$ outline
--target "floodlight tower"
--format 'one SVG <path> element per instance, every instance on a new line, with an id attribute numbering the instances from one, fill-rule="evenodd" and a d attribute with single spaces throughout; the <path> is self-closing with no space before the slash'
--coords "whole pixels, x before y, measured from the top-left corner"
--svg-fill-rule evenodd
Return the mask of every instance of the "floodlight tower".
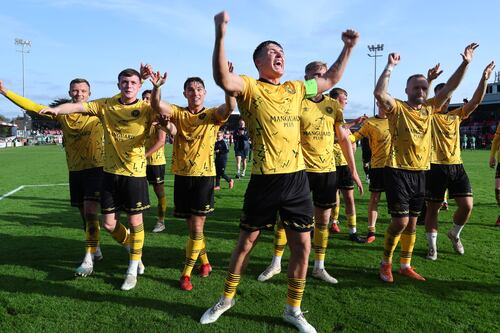
<path id="1" fill-rule="evenodd" d="M 21 46 L 21 50 L 17 50 L 17 52 L 20 52 L 22 56 L 22 95 L 24 98 L 25 94 L 25 66 L 24 55 L 30 52 L 31 45 L 31 41 L 22 39 L 20 38 L 16 38 L 15 41 L 15 45 L 17 45 Z M 26 111 L 22 109 L 23 115 L 23 136 L 26 137 Z"/>
<path id="2" fill-rule="evenodd" d="M 376 53 L 383 51 L 384 47 L 384 44 L 371 44 L 373 45 L 368 45 L 368 48 L 370 52 L 371 53 L 367 54 L 368 56 L 374 58 L 374 88 L 375 90 L 377 79 L 377 57 L 381 57 L 382 55 Z M 374 96 L 373 105 L 373 116 L 375 116 L 376 112 L 376 105 L 375 98 Z"/>

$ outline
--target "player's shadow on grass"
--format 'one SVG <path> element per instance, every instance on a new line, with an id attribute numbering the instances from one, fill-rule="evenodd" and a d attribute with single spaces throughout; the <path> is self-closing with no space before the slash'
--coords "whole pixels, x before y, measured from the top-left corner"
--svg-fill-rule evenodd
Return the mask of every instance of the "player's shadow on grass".
<path id="1" fill-rule="evenodd" d="M 17 223 L 21 225 L 28 226 L 59 227 L 75 229 L 73 228 L 83 229 L 83 222 L 77 208 L 68 205 L 70 204 L 61 199 L 61 203 L 55 203 L 51 201 L 46 202 L 33 200 L 35 201 L 29 203 L 22 211 L 11 208 L 7 211 L 3 210 L 0 216 L 0 221 L 4 221 L 13 223 Z M 18 205 L 22 205 L 21 201 Z"/>
<path id="2" fill-rule="evenodd" d="M 74 275 L 74 269 L 80 263 L 76 260 L 83 258 L 83 242 L 64 238 L 41 236 L 14 236 L 7 234 L 0 234 L 2 241 L 0 245 L 0 251 L 2 254 L 2 264 L 15 266 L 28 267 L 36 271 L 47 272 L 46 279 L 54 281 L 61 281 L 73 279 Z"/>
<path id="3" fill-rule="evenodd" d="M 206 309 L 200 306 L 182 303 L 183 302 L 160 300 L 161 296 L 153 298 L 149 297 L 141 297 L 140 288 L 127 292 L 118 291 L 116 292 L 99 292 L 87 291 L 82 288 L 78 288 L 68 285 L 62 283 L 42 281 L 23 277 L 19 277 L 6 274 L 1 274 L 2 283 L 0 286 L 0 290 L 11 293 L 15 293 L 38 294 L 44 296 L 69 298 L 81 301 L 95 303 L 109 303 L 121 304 L 132 307 L 137 308 L 151 309 L 170 313 L 174 317 L 189 316 L 194 320 L 198 321 L 201 315 Z M 181 297 L 176 298 L 181 300 Z"/>

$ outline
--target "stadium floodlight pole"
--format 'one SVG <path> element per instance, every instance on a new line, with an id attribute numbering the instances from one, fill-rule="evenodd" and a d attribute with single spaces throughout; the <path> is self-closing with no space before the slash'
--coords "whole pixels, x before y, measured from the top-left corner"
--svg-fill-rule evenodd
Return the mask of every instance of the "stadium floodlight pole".
<path id="1" fill-rule="evenodd" d="M 31 45 L 31 41 L 22 39 L 20 38 L 16 38 L 15 41 L 15 45 L 19 45 L 21 46 L 21 50 L 17 50 L 17 52 L 20 52 L 22 56 L 22 95 L 24 98 L 25 94 L 25 73 L 24 56 L 25 54 L 30 52 Z M 23 108 L 22 113 L 23 111 L 23 136 L 26 137 L 26 123 L 27 121 L 26 116 L 26 112 Z"/>
<path id="2" fill-rule="evenodd" d="M 373 45 L 368 45 L 368 48 L 370 52 L 371 53 L 367 54 L 368 56 L 374 58 L 374 88 L 375 90 L 377 79 L 377 57 L 381 57 L 382 55 L 376 53 L 383 51 L 384 45 L 385 44 L 371 44 Z M 375 116 L 376 112 L 376 103 L 375 98 L 374 96 L 373 103 L 373 116 Z"/>

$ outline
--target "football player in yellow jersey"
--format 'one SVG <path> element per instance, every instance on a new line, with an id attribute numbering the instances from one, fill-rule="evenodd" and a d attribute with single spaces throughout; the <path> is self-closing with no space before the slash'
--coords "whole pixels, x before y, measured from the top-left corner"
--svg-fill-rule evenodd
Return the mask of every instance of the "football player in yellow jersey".
<path id="1" fill-rule="evenodd" d="M 214 210 L 214 180 L 216 175 L 214 149 L 217 133 L 221 125 L 226 122 L 237 103 L 233 97 L 226 95 L 226 103 L 214 108 L 205 108 L 204 103 L 206 92 L 203 80 L 198 77 L 189 77 L 184 84 L 184 94 L 188 103 L 187 107 L 181 107 L 160 100 L 160 86 L 166 81 L 166 72 L 163 77 L 158 73 L 151 72 L 154 85 L 151 103 L 154 109 L 159 111 L 164 117 L 168 117 L 176 126 L 178 130 L 173 149 L 172 158 L 172 171 L 175 175 L 174 186 L 174 216 L 186 218 L 189 234 L 186 247 L 186 260 L 180 280 L 180 289 L 187 291 L 192 291 L 191 274 L 198 257 L 201 262 L 199 269 L 199 277 L 208 277 L 212 269 L 207 256 L 204 234 L 204 225 L 206 221 L 206 216 Z M 232 71 L 232 64 L 228 66 Z"/>
<path id="2" fill-rule="evenodd" d="M 146 151 L 145 155 L 147 159 L 146 175 L 148 182 L 152 185 L 158 201 L 158 216 L 157 221 L 152 231 L 156 233 L 163 231 L 165 229 L 165 225 L 164 221 L 166 213 L 166 199 L 164 187 L 165 166 L 166 162 L 164 148 L 167 133 L 157 126 L 151 126 L 146 144 Z M 168 122 L 166 130 L 167 129 L 170 135 L 175 136 L 177 130 L 175 126 L 172 122 Z M 142 94 L 142 99 L 150 103 L 152 91 L 150 90 L 145 90 Z"/>
<path id="3" fill-rule="evenodd" d="M 381 193 L 385 191 L 384 180 L 384 166 L 389 152 L 391 135 L 390 135 L 388 121 L 383 109 L 379 108 L 377 116 L 366 119 L 361 128 L 350 137 L 353 143 L 363 138 L 368 138 L 370 149 L 372 153 L 370 161 L 369 177 L 370 181 L 369 190 L 371 193 L 368 208 L 368 232 L 366 240 L 369 244 L 375 241 L 375 230 L 378 213 L 378 205 Z"/>
<path id="4" fill-rule="evenodd" d="M 98 214 L 103 168 L 103 127 L 97 118 L 86 115 L 71 115 L 54 117 L 61 125 L 63 133 L 69 175 L 70 197 L 71 205 L 77 207 L 83 220 L 86 242 L 85 246 L 86 252 L 83 262 L 75 271 L 76 276 L 86 276 L 92 274 L 94 260 L 101 260 L 102 256 L 99 245 L 99 223 Z M 73 103 L 86 102 L 90 96 L 90 84 L 86 79 L 77 78 L 70 82 L 68 93 Z M 28 111 L 37 113 L 47 107 L 35 103 L 6 89 L 0 80 L 0 92 L 13 102 Z"/>
<path id="5" fill-rule="evenodd" d="M 336 100 L 322 94 L 318 94 L 312 98 L 304 99 L 302 103 L 302 112 L 300 124 L 301 132 L 301 142 L 307 175 L 313 198 L 315 225 L 313 243 L 315 258 L 312 276 L 326 282 L 334 284 L 339 282 L 326 271 L 324 263 L 329 236 L 328 225 L 332 209 L 336 204 L 337 182 L 337 175 L 335 163 L 335 153 L 333 147 L 335 135 L 351 169 L 355 169 L 354 154 L 346 132 L 341 127 L 343 123 L 342 105 Z M 264 281 L 281 272 L 281 259 L 286 241 L 286 234 L 282 223 L 278 223 L 274 241 L 275 247 L 272 262 L 258 278 L 259 281 Z M 306 66 L 304 79 L 308 80 L 320 77 L 327 71 L 327 65 L 319 61 L 313 61 Z"/>
<path id="6" fill-rule="evenodd" d="M 431 121 L 432 129 L 432 146 L 430 170 L 426 174 L 426 199 L 427 205 L 425 219 L 426 232 L 428 243 L 428 250 L 427 259 L 437 260 L 438 213 L 444 198 L 444 192 L 448 189 L 450 198 L 454 198 L 458 206 L 453 217 L 453 226 L 447 234 L 451 241 L 454 249 L 459 254 L 464 255 L 464 248 L 460 239 L 460 234 L 472 211 L 473 203 L 472 188 L 461 158 L 460 149 L 460 122 L 469 117 L 481 102 L 486 92 L 487 82 L 495 66 L 493 61 L 484 70 L 478 85 L 471 100 L 460 108 L 447 112 L 450 99 L 442 106 L 438 113 L 434 114 Z M 446 84 L 442 83 L 433 88 L 436 96 Z"/>
<path id="7" fill-rule="evenodd" d="M 359 243 L 365 243 L 366 241 L 357 234 L 356 212 L 354 196 L 354 184 L 353 177 L 344 154 L 340 148 L 339 142 L 334 144 L 335 157 L 335 161 L 337 172 L 337 189 L 336 204 L 333 215 L 330 219 L 332 222 L 331 228 L 334 233 L 340 232 L 338 217 L 340 212 L 340 197 L 339 192 L 341 192 L 344 199 L 345 211 L 349 232 L 349 240 Z M 347 91 L 338 87 L 334 87 L 329 93 L 330 97 L 331 97 L 339 102 L 343 110 L 344 110 L 348 100 L 348 95 Z M 367 118 L 362 116 L 351 122 L 343 124 L 342 128 L 350 134 L 350 128 Z M 356 148 L 354 143 L 352 149 Z"/>
<path id="8" fill-rule="evenodd" d="M 490 154 L 489 165 L 492 169 L 497 165 L 496 169 L 495 178 L 495 195 L 497 203 L 500 207 L 500 123 L 498 123 L 494 138 L 492 142 Z M 500 215 L 498 215 L 496 223 L 496 227 L 500 227 Z M 495 160 L 495 155 L 497 156 L 497 160 Z"/>
<path id="9" fill-rule="evenodd" d="M 216 304 L 207 310 L 200 319 L 200 323 L 207 324 L 214 322 L 226 311 L 234 305 L 234 297 L 244 268 L 248 262 L 250 253 L 263 229 L 270 229 L 275 225 L 278 211 L 285 228 L 291 254 L 288 272 L 288 296 L 283 318 L 303 332 L 316 332 L 313 326 L 308 323 L 300 308 L 304 288 L 310 249 L 310 233 L 314 225 L 312 218 L 313 210 L 300 141 L 300 117 L 302 100 L 320 94 L 329 89 L 340 80 L 352 50 L 358 39 L 358 33 L 350 29 L 342 34 L 344 46 L 337 61 L 321 77 L 305 81 L 288 81 L 281 83 L 285 67 L 285 56 L 282 48 L 276 41 L 265 41 L 258 45 L 253 54 L 253 59 L 259 75 L 259 80 L 244 75 L 240 76 L 232 73 L 227 69 L 224 42 L 229 16 L 227 12 L 221 12 L 214 17 L 216 34 L 213 57 L 213 73 L 215 81 L 227 93 L 237 98 L 239 110 L 248 128 L 253 147 L 253 161 L 251 177 L 245 196 L 240 223 L 240 233 L 238 242 L 232 254 L 228 272 L 224 285 L 224 293 Z M 361 182 L 357 185 L 362 188 Z"/>
<path id="10" fill-rule="evenodd" d="M 467 46 L 462 56 L 463 61 L 431 104 L 426 103 L 427 93 L 429 84 L 425 76 L 421 74 L 415 74 L 408 78 L 406 87 L 407 101 L 403 102 L 392 97 L 387 91 L 390 74 L 400 60 L 399 54 L 391 53 L 388 57 L 388 62 L 377 83 L 374 94 L 380 106 L 385 112 L 388 118 L 391 137 L 391 146 L 385 166 L 384 177 L 388 207 L 391 217 L 391 222 L 385 233 L 383 258 L 380 268 L 379 277 L 385 282 L 393 282 L 392 267 L 392 259 L 394 251 L 400 239 L 402 248 L 400 256 L 400 274 L 421 281 L 426 281 L 423 277 L 414 271 L 410 264 L 416 237 L 416 222 L 423 205 L 425 190 L 425 172 L 430 166 L 431 126 L 431 118 L 436 109 L 440 109 L 459 84 L 471 59 L 477 44 L 473 43 Z"/>
<path id="11" fill-rule="evenodd" d="M 83 113 L 98 116 L 104 128 L 105 153 L 103 182 L 101 194 L 101 211 L 103 215 L 103 224 L 106 230 L 111 233 L 114 239 L 127 246 L 129 250 L 129 265 L 124 282 L 121 287 L 122 290 L 129 290 L 135 287 L 137 282 L 137 274 L 142 274 L 144 270 L 141 259 L 144 240 L 143 211 L 149 208 L 148 186 L 146 176 L 145 139 L 155 115 L 149 103 L 137 99 L 137 95 L 142 85 L 140 73 L 133 69 L 129 68 L 120 72 L 118 76 L 118 86 L 120 94 L 111 98 L 107 98 L 81 103 L 68 103 L 52 108 L 43 109 L 41 113 L 57 115 L 62 114 Z M 127 229 L 119 221 L 121 209 L 127 213 L 130 235 Z"/>

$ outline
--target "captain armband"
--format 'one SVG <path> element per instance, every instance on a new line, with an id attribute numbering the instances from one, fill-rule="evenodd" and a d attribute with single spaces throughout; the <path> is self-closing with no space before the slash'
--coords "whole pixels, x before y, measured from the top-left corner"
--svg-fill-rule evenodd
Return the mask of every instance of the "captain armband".
<path id="1" fill-rule="evenodd" d="M 318 90 L 317 81 L 314 79 L 310 79 L 312 80 L 306 80 L 304 81 L 305 87 L 305 97 L 307 98 L 311 98 L 317 95 L 318 94 Z"/>

